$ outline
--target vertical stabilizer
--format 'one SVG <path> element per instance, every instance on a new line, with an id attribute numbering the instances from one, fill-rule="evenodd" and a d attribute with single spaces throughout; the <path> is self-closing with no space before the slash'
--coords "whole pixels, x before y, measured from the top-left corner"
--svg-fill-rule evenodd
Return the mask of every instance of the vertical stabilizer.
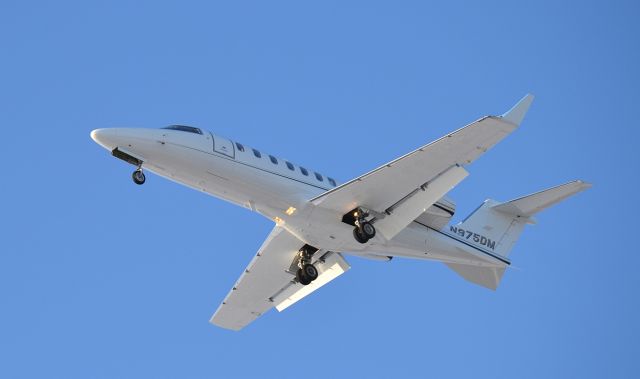
<path id="1" fill-rule="evenodd" d="M 450 229 L 456 233 L 476 237 L 484 247 L 503 257 L 508 257 L 513 247 L 519 238 L 526 224 L 535 222 L 533 215 L 573 195 L 591 187 L 591 184 L 578 180 L 503 203 L 488 199 L 462 222 Z M 466 279 L 482 286 L 493 289 L 497 287 L 504 271 L 500 268 L 489 268 L 449 264 L 448 266 Z"/>

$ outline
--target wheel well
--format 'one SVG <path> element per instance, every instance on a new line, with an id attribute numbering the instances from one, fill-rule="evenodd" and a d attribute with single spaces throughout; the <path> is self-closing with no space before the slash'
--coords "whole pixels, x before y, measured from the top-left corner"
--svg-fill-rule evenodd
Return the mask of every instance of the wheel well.
<path id="1" fill-rule="evenodd" d="M 113 156 L 133 165 L 138 166 L 139 166 L 144 162 L 139 159 L 132 156 L 122 151 L 117 148 L 116 148 L 112 150 L 112 154 Z"/>
<path id="2" fill-rule="evenodd" d="M 298 251 L 300 251 L 305 252 L 310 255 L 312 255 L 316 253 L 319 249 L 313 246 L 306 244 Z"/>
<path id="3" fill-rule="evenodd" d="M 355 226 L 356 217 L 355 216 L 356 212 L 358 212 L 358 208 L 356 208 L 352 210 L 343 215 L 342 220 L 343 223 L 353 226 Z"/>

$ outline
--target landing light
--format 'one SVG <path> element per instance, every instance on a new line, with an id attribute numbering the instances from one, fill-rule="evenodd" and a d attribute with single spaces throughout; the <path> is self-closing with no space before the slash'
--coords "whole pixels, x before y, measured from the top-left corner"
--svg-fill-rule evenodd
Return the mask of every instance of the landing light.
<path id="1" fill-rule="evenodd" d="M 290 216 L 295 213 L 296 209 L 295 207 L 289 207 L 285 212 L 286 214 Z"/>

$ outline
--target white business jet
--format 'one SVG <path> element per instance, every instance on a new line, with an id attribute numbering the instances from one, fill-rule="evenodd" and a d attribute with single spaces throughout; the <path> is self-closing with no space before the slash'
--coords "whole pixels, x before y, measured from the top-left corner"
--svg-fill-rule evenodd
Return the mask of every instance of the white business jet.
<path id="1" fill-rule="evenodd" d="M 274 221 L 274 228 L 210 320 L 214 324 L 227 329 L 240 330 L 274 306 L 280 312 L 351 268 L 342 254 L 348 254 L 384 261 L 399 257 L 440 261 L 470 282 L 495 290 L 510 263 L 509 254 L 525 225 L 534 223 L 534 214 L 591 186 L 583 181 L 574 181 L 504 203 L 488 199 L 460 224 L 447 226 L 455 210 L 455 203 L 444 196 L 468 175 L 465 168 L 519 126 L 534 97 L 528 94 L 508 112 L 500 116 L 487 116 L 371 171 L 342 184 L 323 174 L 195 127 L 175 125 L 159 129 L 119 128 L 93 130 L 90 136 L 114 156 L 138 167 L 132 174 L 135 184 L 145 183 L 144 169 L 166 178 L 255 211 Z"/>

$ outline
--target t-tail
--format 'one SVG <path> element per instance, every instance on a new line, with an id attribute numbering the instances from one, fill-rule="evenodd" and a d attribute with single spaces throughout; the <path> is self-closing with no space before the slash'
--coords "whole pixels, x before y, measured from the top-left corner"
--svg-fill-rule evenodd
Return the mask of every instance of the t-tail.
<path id="1" fill-rule="evenodd" d="M 465 235 L 471 233 L 474 237 L 478 236 L 478 244 L 492 251 L 498 256 L 506 260 L 526 225 L 535 223 L 534 215 L 543 210 L 577 193 L 589 188 L 591 184 L 577 180 L 503 203 L 494 200 L 488 199 L 462 222 L 457 225 L 449 227 L 452 233 Z M 504 273 L 505 267 L 491 268 L 457 264 L 446 264 L 452 269 L 466 279 L 476 284 L 492 289 L 496 289 Z"/>

